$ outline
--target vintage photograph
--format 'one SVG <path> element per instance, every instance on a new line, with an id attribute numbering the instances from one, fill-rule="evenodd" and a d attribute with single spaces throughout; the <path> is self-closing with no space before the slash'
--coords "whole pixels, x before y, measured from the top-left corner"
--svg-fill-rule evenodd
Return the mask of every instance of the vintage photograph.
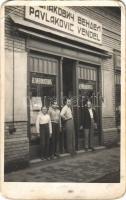
<path id="1" fill-rule="evenodd" d="M 4 127 L 5 131 L 4 142 L 4 182 L 41 182 L 72 183 L 120 183 L 120 158 L 121 90 L 121 10 L 120 6 L 80 6 L 62 6 L 58 5 L 38 6 L 34 6 L 29 4 L 26 6 L 5 6 L 5 120 Z"/>

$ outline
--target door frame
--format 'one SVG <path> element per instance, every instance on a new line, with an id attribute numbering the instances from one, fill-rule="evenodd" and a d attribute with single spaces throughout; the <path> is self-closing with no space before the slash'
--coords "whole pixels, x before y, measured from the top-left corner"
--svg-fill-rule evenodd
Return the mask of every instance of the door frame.
<path id="1" fill-rule="evenodd" d="M 72 66 L 69 66 L 73 68 L 72 71 L 73 69 L 72 73 L 73 72 L 72 76 L 73 82 L 73 89 L 72 93 L 73 91 L 73 97 L 74 95 L 77 99 L 77 114 L 78 112 L 78 88 L 77 90 L 78 86 L 77 73 L 77 69 L 78 61 L 75 60 L 70 58 L 62 57 L 61 56 L 60 63 L 60 77 L 59 75 L 60 79 L 61 93 L 60 99 L 61 97 L 61 109 L 64 104 L 63 101 L 64 98 L 63 97 L 64 93 L 63 95 L 63 63 L 64 59 L 65 59 L 72 62 Z M 77 122 L 77 127 L 75 127 L 75 139 L 76 137 L 75 141 L 75 146 L 77 151 L 78 149 L 78 124 Z M 77 116 L 77 121 L 78 119 L 78 114 Z"/>
<path id="2" fill-rule="evenodd" d="M 101 66 L 97 65 L 93 65 L 89 63 L 88 64 L 89 68 L 93 67 L 94 68 L 96 69 L 96 91 L 99 92 L 98 99 L 98 107 L 99 123 L 99 130 L 100 134 L 98 138 L 98 145 L 101 145 L 99 146 L 103 145 L 103 138 L 102 123 L 102 82 L 101 71 L 101 67 L 103 66 L 99 65 Z M 78 79 L 78 84 L 79 82 L 79 77 Z M 84 61 L 83 64 L 85 65 Z M 81 64 L 82 66 L 82 61 Z M 79 87 L 78 90 L 79 92 Z M 78 64 L 79 66 L 79 63 Z"/>
<path id="3" fill-rule="evenodd" d="M 31 93 L 30 95 L 31 89 L 31 74 L 32 72 L 30 70 L 30 58 L 32 55 L 38 58 L 45 57 L 43 56 L 48 57 L 57 60 L 56 76 L 55 74 L 54 77 L 55 75 L 56 81 L 56 96 L 59 102 L 59 88 L 60 90 L 59 83 L 59 58 L 55 56 L 50 55 L 42 53 L 43 52 L 37 52 L 33 53 L 29 48 L 27 51 L 28 55 L 27 53 L 27 114 L 28 118 L 27 127 L 27 136 L 29 140 L 29 148 L 33 147 L 32 146 L 31 137 L 31 126 L 30 111 L 30 97 Z M 42 77 L 44 76 L 42 72 Z M 54 75 L 49 75 L 49 76 L 53 76 Z M 47 73 L 46 76 L 48 76 L 48 75 Z M 30 152 L 30 149 L 29 150 Z M 31 157 L 31 154 L 30 155 Z"/>

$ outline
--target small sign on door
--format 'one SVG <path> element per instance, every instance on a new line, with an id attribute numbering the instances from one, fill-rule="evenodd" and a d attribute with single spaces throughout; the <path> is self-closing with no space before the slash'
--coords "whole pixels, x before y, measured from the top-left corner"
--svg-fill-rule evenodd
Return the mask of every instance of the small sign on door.
<path id="1" fill-rule="evenodd" d="M 89 90 L 93 90 L 93 85 L 86 84 L 82 83 L 79 84 L 79 89 Z"/>

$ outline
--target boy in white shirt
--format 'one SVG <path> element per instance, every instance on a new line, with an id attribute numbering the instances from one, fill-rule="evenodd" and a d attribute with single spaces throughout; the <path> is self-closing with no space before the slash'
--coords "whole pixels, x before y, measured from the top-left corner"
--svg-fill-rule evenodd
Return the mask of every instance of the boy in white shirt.
<path id="1" fill-rule="evenodd" d="M 52 134 L 52 126 L 50 117 L 47 113 L 47 108 L 45 107 L 43 107 L 37 117 L 36 124 L 37 133 L 40 134 L 40 147 L 41 159 L 45 159 L 49 160 L 49 138 Z"/>

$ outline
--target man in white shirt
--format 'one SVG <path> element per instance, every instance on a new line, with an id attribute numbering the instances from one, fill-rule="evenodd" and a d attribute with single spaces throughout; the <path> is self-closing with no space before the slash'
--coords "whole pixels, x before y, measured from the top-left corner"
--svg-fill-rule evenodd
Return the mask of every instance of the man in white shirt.
<path id="1" fill-rule="evenodd" d="M 43 107 L 37 117 L 36 124 L 36 129 L 38 134 L 40 134 L 40 147 L 41 159 L 45 159 L 49 160 L 49 138 L 52 134 L 52 126 L 50 117 L 47 113 L 47 108 L 45 107 Z"/>
<path id="2" fill-rule="evenodd" d="M 75 153 L 75 134 L 74 125 L 72 112 L 71 107 L 71 100 L 69 99 L 67 99 L 66 105 L 63 107 L 60 114 L 65 123 L 65 127 L 67 142 L 67 150 L 71 155 L 72 157 Z"/>

